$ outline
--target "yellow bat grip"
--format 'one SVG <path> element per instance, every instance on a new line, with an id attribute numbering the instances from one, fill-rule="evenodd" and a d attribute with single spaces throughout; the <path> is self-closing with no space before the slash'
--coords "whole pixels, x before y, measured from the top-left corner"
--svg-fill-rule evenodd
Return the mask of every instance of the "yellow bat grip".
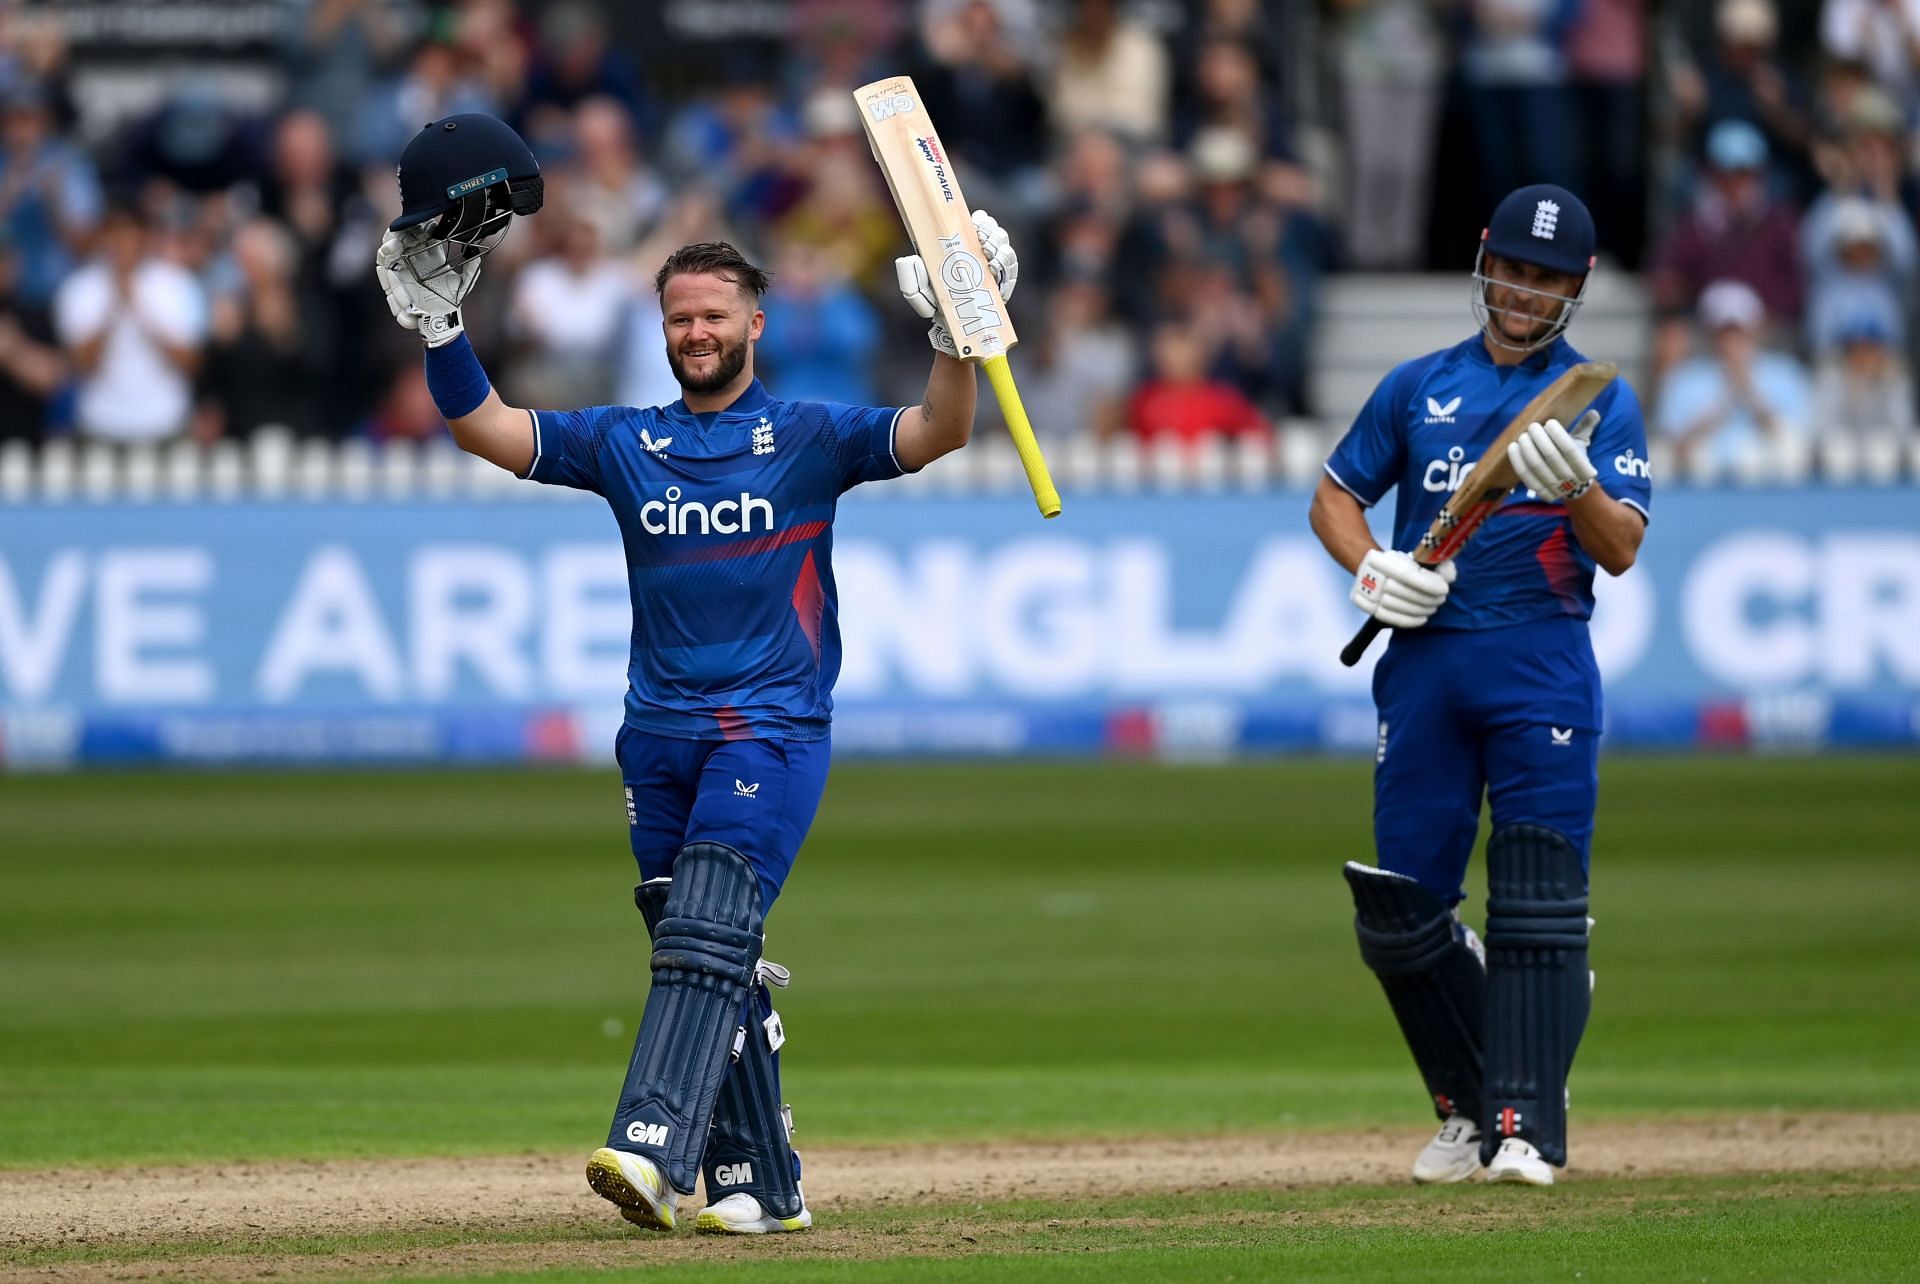
<path id="1" fill-rule="evenodd" d="M 1041 514 L 1049 520 L 1062 512 L 1061 501 L 1023 405 L 1006 356 L 1001 354 L 984 359 L 983 363 Z"/>

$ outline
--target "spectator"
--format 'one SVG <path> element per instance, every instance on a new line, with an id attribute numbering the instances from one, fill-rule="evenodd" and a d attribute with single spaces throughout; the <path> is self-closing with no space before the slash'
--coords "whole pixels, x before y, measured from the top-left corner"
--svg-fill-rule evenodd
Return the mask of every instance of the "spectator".
<path id="1" fill-rule="evenodd" d="M 756 347 L 757 357 L 778 381 L 782 396 L 794 400 L 871 404 L 877 399 L 868 362 L 880 338 L 880 321 L 873 306 L 855 289 L 839 257 L 820 246 L 789 241 L 775 255 L 774 283 L 764 303 L 769 322 Z"/>
<path id="2" fill-rule="evenodd" d="M 984 174 L 990 187 L 1013 183 L 1017 178 L 1039 168 L 1044 160 L 1046 106 L 1035 88 L 1027 56 L 1003 23 L 998 8 L 988 0 L 963 0 L 948 14 L 929 8 L 924 31 L 922 61 L 913 74 L 929 116 L 939 122 L 942 141 L 970 175 Z M 975 202 L 990 203 L 969 181 L 968 194 Z"/>
<path id="3" fill-rule="evenodd" d="M 1269 427 L 1257 408 L 1235 388 L 1206 378 L 1207 353 L 1201 341 L 1183 324 L 1165 323 L 1155 329 L 1151 346 L 1152 375 L 1135 393 L 1128 408 L 1127 420 L 1130 431 L 1143 442 L 1173 441 L 1190 446 L 1218 436 L 1264 434 Z"/>
<path id="4" fill-rule="evenodd" d="M 1675 66 L 1672 87 L 1684 144 L 1691 148 L 1720 121 L 1742 120 L 1761 130 L 1768 144 L 1774 176 L 1797 199 L 1804 199 L 1813 181 L 1809 163 L 1810 125 L 1804 93 L 1777 56 L 1778 17 L 1772 0 L 1720 0 L 1715 11 L 1715 45 L 1702 69 L 1687 61 Z"/>
<path id="5" fill-rule="evenodd" d="M 282 36 L 283 61 L 293 79 L 288 99 L 294 107 L 321 113 L 335 137 L 347 135 L 354 125 L 360 105 L 367 99 L 377 80 L 379 68 L 404 46 L 406 25 L 400 7 L 385 0 L 299 0 L 286 6 L 288 17 Z"/>
<path id="6" fill-rule="evenodd" d="M 326 387 L 331 356 L 323 329 L 315 325 L 316 301 L 300 287 L 295 242 L 285 228 L 269 219 L 257 218 L 242 226 L 233 242 L 233 256 L 240 278 L 239 290 L 213 300 L 206 376 L 203 383 L 214 418 L 207 435 L 244 435 L 265 424 L 281 424 L 308 435 L 325 431 Z"/>
<path id="7" fill-rule="evenodd" d="M 0 441 L 14 438 L 38 443 L 47 428 L 51 407 L 70 376 L 66 362 L 55 340 L 47 308 L 30 304 L 19 298 L 16 287 L 20 276 L 20 255 L 10 248 L 0 248 Z"/>
<path id="8" fill-rule="evenodd" d="M 0 102 L 0 226 L 6 242 L 20 258 L 16 295 L 29 306 L 47 307 L 59 283 L 75 266 L 77 253 L 93 230 L 101 214 L 101 192 L 96 172 L 83 153 L 54 135 L 47 90 L 35 81 L 21 80 L 9 87 Z"/>
<path id="9" fill-rule="evenodd" d="M 1826 153 L 1830 188 L 1809 208 L 1804 236 L 1809 265 L 1819 265 L 1813 251 L 1816 243 L 1828 240 L 1828 225 L 1838 205 L 1856 201 L 1867 201 L 1882 226 L 1882 239 L 1893 266 L 1903 277 L 1913 272 L 1915 235 L 1907 186 L 1904 123 L 1897 108 L 1886 95 L 1871 87 L 1854 95 L 1847 109 L 1841 148 Z"/>
<path id="10" fill-rule="evenodd" d="M 1817 358 L 1829 356 L 1841 345 L 1841 332 L 1863 316 L 1873 316 L 1890 331 L 1894 344 L 1905 346 L 1906 330 L 1902 300 L 1914 275 L 1915 251 L 1913 228 L 1896 209 L 1891 219 L 1886 208 L 1859 197 L 1846 197 L 1824 208 L 1820 222 L 1811 228 L 1806 247 L 1814 283 L 1807 318 L 1807 342 Z"/>
<path id="11" fill-rule="evenodd" d="M 1702 292 L 1699 308 L 1700 323 L 1711 339 L 1711 354 L 1695 357 L 1677 366 L 1662 388 L 1655 416 L 1657 431 L 1670 440 L 1682 463 L 1703 467 L 1711 474 L 1764 472 L 1805 456 L 1810 447 L 1811 390 L 1805 370 L 1794 356 L 1762 349 L 1767 319 L 1762 297 L 1743 281 L 1716 281 Z"/>
<path id="12" fill-rule="evenodd" d="M 1564 36 L 1579 0 L 1465 0 L 1466 26 L 1460 64 L 1464 103 L 1471 126 L 1480 177 L 1480 208 L 1490 210 L 1508 193 L 1529 182 L 1547 182 L 1570 188 L 1578 182 L 1568 141 L 1575 129 L 1569 68 L 1562 50 Z"/>
<path id="13" fill-rule="evenodd" d="M 1063 135 L 1088 127 L 1111 129 L 1136 145 L 1158 141 L 1167 135 L 1170 69 L 1164 44 L 1149 30 L 1120 14 L 1117 0 L 1073 0 L 1053 71 L 1048 101 L 1054 127 Z"/>
<path id="14" fill-rule="evenodd" d="M 614 351 L 634 281 L 625 262 L 606 254 L 597 227 L 564 204 L 555 203 L 541 214 L 552 252 L 525 265 L 514 282 L 508 327 L 522 354 L 512 365 L 512 385 L 521 405 L 599 405 L 611 400 Z"/>
<path id="15" fill-rule="evenodd" d="M 1904 105 L 1912 107 L 1916 89 L 1916 67 L 1920 67 L 1920 0 L 1824 0 L 1821 16 L 1821 42 L 1826 53 L 1832 58 L 1865 64 L 1882 87 Z"/>
<path id="16" fill-rule="evenodd" d="M 1646 119 L 1642 104 L 1647 65 L 1647 0 L 1584 0 L 1568 38 L 1567 52 L 1573 76 L 1585 161 L 1581 190 L 1591 207 L 1602 252 L 1614 255 L 1630 268 L 1638 266 L 1644 249 L 1647 193 L 1647 158 Z"/>
<path id="17" fill-rule="evenodd" d="M 1339 76 L 1349 167 L 1346 245 L 1353 265 L 1372 271 L 1419 267 L 1424 246 L 1431 177 L 1446 59 L 1431 5 L 1424 0 L 1335 0 Z"/>
<path id="18" fill-rule="evenodd" d="M 804 184 L 791 159 L 803 132 L 799 116 L 779 102 L 771 85 L 747 68 L 733 68 L 717 89 L 681 109 L 668 127 L 668 145 L 676 172 L 698 176 L 721 191 L 729 218 L 754 223 L 777 217 L 793 204 Z"/>
<path id="19" fill-rule="evenodd" d="M 1232 127 L 1254 142 L 1264 158 L 1293 161 L 1292 127 L 1278 97 L 1262 84 L 1259 64 L 1251 51 L 1235 40 L 1224 36 L 1208 40 L 1197 49 L 1191 96 L 1179 116 L 1174 142 L 1185 147 L 1202 128 Z"/>
<path id="20" fill-rule="evenodd" d="M 879 181 L 850 97 L 836 91 L 820 91 L 807 104 L 808 145 L 797 160 L 803 186 L 796 202 L 772 224 L 784 241 L 811 247 L 834 260 L 832 272 L 854 282 L 877 283 L 891 280 L 891 262 L 903 245 L 899 216 Z M 969 192 L 968 196 L 986 208 L 986 203 Z"/>
<path id="21" fill-rule="evenodd" d="M 1879 440 L 1910 442 L 1915 438 L 1915 405 L 1913 380 L 1897 345 L 1897 336 L 1886 314 L 1865 313 L 1842 321 L 1836 330 L 1834 350 L 1817 364 L 1813 396 L 1813 419 L 1823 437 L 1845 437 L 1857 443 Z"/>
<path id="22" fill-rule="evenodd" d="M 355 425 L 353 436 L 381 444 L 398 441 L 427 442 L 443 440 L 446 431 L 443 419 L 428 388 L 422 363 L 417 359 L 397 362 L 381 385 L 381 393 L 370 412 Z"/>
<path id="23" fill-rule="evenodd" d="M 147 227 L 134 207 L 124 205 L 109 212 L 98 231 L 99 257 L 64 280 L 54 299 L 55 329 L 79 378 L 75 422 L 80 432 L 112 441 L 154 440 L 176 435 L 187 426 L 192 404 L 192 380 L 200 365 L 207 324 L 204 294 L 190 272 L 153 254 Z"/>
<path id="24" fill-rule="evenodd" d="M 632 122 L 625 108 L 611 97 L 596 97 L 583 102 L 574 114 L 571 198 L 580 215 L 597 226 L 604 246 L 612 254 L 623 255 L 631 250 L 665 208 L 667 189 L 640 158 L 633 135 Z"/>
<path id="25" fill-rule="evenodd" d="M 1024 358 L 1020 375 L 1023 401 L 1033 424 L 1042 438 L 1058 438 L 1086 433 L 1102 438 L 1112 437 L 1127 425 L 1128 393 L 1136 376 L 1133 338 L 1117 321 L 1100 278 L 1073 272 L 1060 282 L 1046 301 L 1045 326 L 1022 346 Z"/>
<path id="26" fill-rule="evenodd" d="M 226 101 L 212 83 L 188 80 L 178 85 L 157 107 L 130 127 L 124 141 L 119 183 L 133 191 L 157 180 L 195 196 L 225 192 L 256 175 L 262 150 L 259 122 Z"/>
<path id="27" fill-rule="evenodd" d="M 1765 183 L 1767 144 L 1757 128 L 1741 120 L 1719 122 L 1708 134 L 1706 156 L 1708 172 L 1691 205 L 1655 253 L 1649 281 L 1658 319 L 1655 346 L 1655 375 L 1662 373 L 1686 350 L 1690 316 L 1708 283 L 1721 280 L 1740 280 L 1759 294 L 1767 313 L 1785 325 L 1799 322 L 1804 295 L 1798 253 L 1798 221 L 1792 210 L 1772 197 Z"/>
<path id="28" fill-rule="evenodd" d="M 403 72 L 376 89 L 362 100 L 352 128 L 344 137 L 352 143 L 352 158 L 357 164 L 391 166 L 424 123 L 467 111 L 499 115 L 501 107 L 463 65 L 462 55 L 455 45 L 436 39 L 423 42 L 414 51 Z"/>
<path id="29" fill-rule="evenodd" d="M 610 41 L 606 17 L 595 4 L 572 1 L 545 6 L 539 20 L 539 39 L 525 93 L 529 113 L 546 107 L 570 114 L 592 99 L 609 99 L 623 109 L 628 119 L 641 127 L 653 123 L 640 71 L 631 58 Z"/>

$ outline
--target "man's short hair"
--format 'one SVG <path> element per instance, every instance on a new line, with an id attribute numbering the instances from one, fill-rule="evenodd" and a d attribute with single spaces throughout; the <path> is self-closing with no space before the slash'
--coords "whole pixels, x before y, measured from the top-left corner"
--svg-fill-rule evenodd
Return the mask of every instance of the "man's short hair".
<path id="1" fill-rule="evenodd" d="M 654 281 L 657 295 L 663 297 L 665 286 L 673 276 L 681 274 L 713 274 L 734 283 L 757 300 L 769 287 L 771 274 L 752 263 L 733 245 L 723 240 L 690 244 L 682 247 L 670 255 L 657 272 Z"/>

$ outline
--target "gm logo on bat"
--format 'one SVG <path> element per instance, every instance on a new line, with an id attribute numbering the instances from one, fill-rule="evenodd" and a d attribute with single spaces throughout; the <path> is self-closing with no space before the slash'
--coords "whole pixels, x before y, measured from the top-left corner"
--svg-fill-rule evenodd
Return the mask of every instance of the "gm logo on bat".
<path id="1" fill-rule="evenodd" d="M 956 234 L 938 239 L 944 254 L 941 266 L 941 277 L 947 287 L 964 336 L 972 336 L 984 329 L 997 328 L 1004 324 L 995 291 L 984 287 L 986 272 L 979 259 L 964 247 L 963 235 Z"/>
<path id="2" fill-rule="evenodd" d="M 876 95 L 868 99 L 868 110 L 875 122 L 882 122 L 896 115 L 911 113 L 914 109 L 914 101 L 911 95 L 904 92 L 899 92 L 890 96 Z"/>

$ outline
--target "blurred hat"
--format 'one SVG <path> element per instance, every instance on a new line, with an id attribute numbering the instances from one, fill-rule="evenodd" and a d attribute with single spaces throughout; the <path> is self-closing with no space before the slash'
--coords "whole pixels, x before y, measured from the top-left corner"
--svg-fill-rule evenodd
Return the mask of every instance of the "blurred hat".
<path id="1" fill-rule="evenodd" d="M 1847 109 L 1845 123 L 1850 131 L 1858 133 L 1879 133 L 1898 136 L 1904 133 L 1906 123 L 1899 105 L 1891 96 L 1875 86 L 1866 86 L 1857 91 Z"/>
<path id="2" fill-rule="evenodd" d="M 1711 167 L 1724 171 L 1756 170 L 1764 167 L 1768 162 L 1769 150 L 1765 137 L 1757 127 L 1745 120 L 1729 119 L 1718 122 L 1709 130 L 1706 141 L 1706 155 Z"/>
<path id="3" fill-rule="evenodd" d="M 1766 321 L 1766 308 L 1758 294 L 1746 283 L 1734 280 L 1722 280 L 1710 284 L 1702 293 L 1698 308 L 1701 325 L 1713 331 L 1732 326 L 1747 330 L 1758 330 Z"/>
<path id="4" fill-rule="evenodd" d="M 1590 212 L 1577 196 L 1563 188 L 1548 184 L 1537 184 L 1516 189 L 1498 204 L 1483 233 L 1484 250 L 1505 259 L 1531 264 L 1558 272 L 1584 276 L 1592 268 L 1597 236 Z"/>
<path id="5" fill-rule="evenodd" d="M 1863 198 L 1847 197 L 1836 202 L 1831 218 L 1830 231 L 1834 245 L 1841 247 L 1863 243 L 1882 245 L 1883 231 L 1880 218 L 1871 204 Z"/>
<path id="6" fill-rule="evenodd" d="M 1197 131 L 1189 147 L 1189 161 L 1197 177 L 1205 182 L 1233 182 L 1251 177 L 1258 163 L 1258 153 L 1253 143 L 1241 130 L 1227 126 L 1213 126 Z"/>
<path id="7" fill-rule="evenodd" d="M 859 113 L 850 94 L 835 88 L 823 88 L 809 96 L 804 105 L 802 115 L 804 127 L 808 136 L 818 138 L 860 133 L 861 127 Z"/>
<path id="8" fill-rule="evenodd" d="M 1731 44 L 1772 45 L 1777 33 L 1777 16 L 1771 0 L 1721 0 L 1716 16 L 1716 28 L 1721 40 Z"/>

